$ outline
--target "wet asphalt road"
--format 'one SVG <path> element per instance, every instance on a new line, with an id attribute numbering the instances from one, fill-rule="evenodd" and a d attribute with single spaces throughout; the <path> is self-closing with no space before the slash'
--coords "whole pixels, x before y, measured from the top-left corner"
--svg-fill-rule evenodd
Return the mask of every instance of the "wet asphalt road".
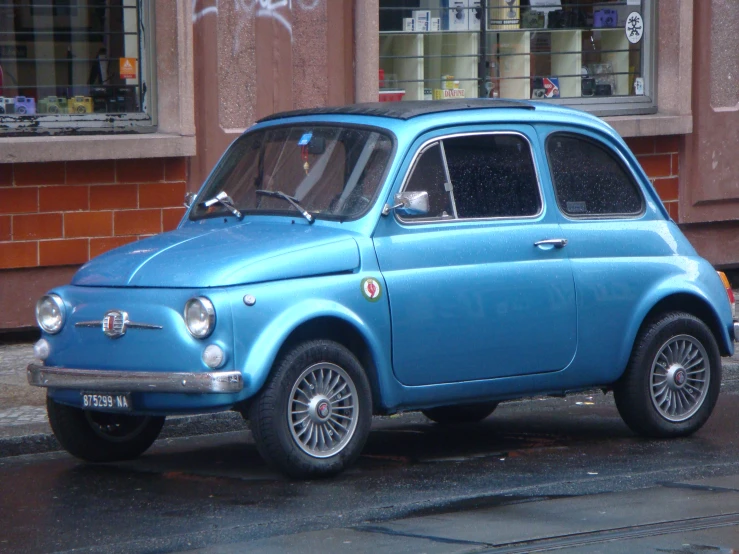
<path id="1" fill-rule="evenodd" d="M 61 452 L 0 459 L 0 552 L 176 552 L 208 547 L 227 548 L 228 544 L 324 529 L 380 525 L 405 517 L 433 514 L 468 513 L 509 505 L 533 506 L 545 499 L 562 499 L 607 492 L 631 491 L 683 481 L 739 475 L 739 371 L 726 376 L 717 408 L 706 426 L 692 438 L 667 441 L 646 440 L 634 436 L 620 420 L 610 395 L 595 394 L 504 403 L 482 424 L 439 427 L 417 413 L 375 419 L 370 439 L 358 464 L 339 477 L 325 481 L 298 482 L 285 479 L 261 462 L 248 431 L 161 440 L 138 461 L 106 465 L 85 465 Z M 739 526 L 721 527 L 721 533 L 739 537 Z M 458 551 L 456 544 L 440 542 L 437 551 Z"/>

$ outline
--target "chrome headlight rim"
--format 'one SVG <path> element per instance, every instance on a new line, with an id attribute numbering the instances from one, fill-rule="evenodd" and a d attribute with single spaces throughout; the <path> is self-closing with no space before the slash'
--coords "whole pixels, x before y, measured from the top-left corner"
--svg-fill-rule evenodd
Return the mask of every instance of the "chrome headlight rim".
<path id="1" fill-rule="evenodd" d="M 200 340 L 207 338 L 211 335 L 215 327 L 216 319 L 216 315 L 214 307 L 211 301 L 206 297 L 202 296 L 198 296 L 189 299 L 186 303 L 183 312 L 183 318 L 189 334 L 193 337 Z M 205 331 L 200 333 L 193 332 L 188 317 L 189 308 L 196 303 L 200 303 L 204 311 L 207 315 L 207 321 L 208 325 Z"/>
<path id="2" fill-rule="evenodd" d="M 66 319 L 66 310 L 63 299 L 59 295 L 52 293 L 43 296 L 37 301 L 35 311 L 37 324 L 45 332 L 52 335 L 60 332 L 64 326 Z M 59 314 L 58 323 L 54 325 L 47 326 L 42 322 L 41 313 L 44 302 L 50 302 L 54 304 L 58 310 Z"/>

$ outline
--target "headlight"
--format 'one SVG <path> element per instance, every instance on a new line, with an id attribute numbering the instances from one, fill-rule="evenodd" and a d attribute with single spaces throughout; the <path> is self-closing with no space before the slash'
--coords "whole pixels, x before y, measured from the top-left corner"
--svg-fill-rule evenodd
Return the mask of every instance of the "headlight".
<path id="1" fill-rule="evenodd" d="M 50 334 L 56 334 L 62 329 L 65 319 L 65 310 L 63 301 L 57 294 L 50 294 L 42 297 L 36 304 L 36 319 L 39 326 L 46 332 Z"/>
<path id="2" fill-rule="evenodd" d="M 184 311 L 184 320 L 190 334 L 197 339 L 203 339 L 209 336 L 215 327 L 216 317 L 214 308 L 210 300 L 204 297 L 197 297 L 191 299 L 186 303 Z"/>

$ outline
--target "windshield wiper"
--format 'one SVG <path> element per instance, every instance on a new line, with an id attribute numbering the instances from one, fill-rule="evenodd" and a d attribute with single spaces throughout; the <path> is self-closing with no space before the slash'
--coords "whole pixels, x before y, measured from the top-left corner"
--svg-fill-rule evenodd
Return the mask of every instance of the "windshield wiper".
<path id="1" fill-rule="evenodd" d="M 239 219 L 243 219 L 243 214 L 235 207 L 232 198 L 224 191 L 222 191 L 214 197 L 202 203 L 205 207 L 210 207 L 218 203 L 222 204 L 224 206 L 231 211 L 231 213 Z"/>
<path id="2" fill-rule="evenodd" d="M 301 213 L 301 214 L 311 225 L 314 221 L 314 217 L 309 213 L 298 203 L 297 199 L 286 194 L 284 192 L 278 191 L 264 190 L 260 189 L 255 191 L 257 195 L 258 194 L 274 197 L 281 198 L 288 202 Z"/>

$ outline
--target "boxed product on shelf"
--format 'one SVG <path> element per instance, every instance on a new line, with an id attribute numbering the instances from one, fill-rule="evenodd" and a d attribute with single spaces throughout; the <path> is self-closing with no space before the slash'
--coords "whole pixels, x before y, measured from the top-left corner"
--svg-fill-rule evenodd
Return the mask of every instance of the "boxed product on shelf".
<path id="1" fill-rule="evenodd" d="M 488 0 L 488 30 L 515 29 L 520 28 L 521 13 L 520 0 Z"/>
<path id="2" fill-rule="evenodd" d="M 430 10 L 413 10 L 413 17 L 415 29 L 415 32 L 428 32 L 430 29 L 430 20 L 431 14 Z"/>
<path id="3" fill-rule="evenodd" d="M 406 32 L 415 32 L 415 22 L 414 18 L 403 18 L 403 31 Z"/>
<path id="4" fill-rule="evenodd" d="M 15 102 L 15 113 L 23 115 L 36 115 L 36 103 L 34 98 L 22 96 L 18 96 L 14 98 Z"/>
<path id="5" fill-rule="evenodd" d="M 443 26 L 445 30 L 454 31 L 466 31 L 469 29 L 468 18 L 468 13 L 469 9 L 468 0 L 446 0 L 447 9 L 443 13 L 446 20 Z"/>
<path id="6" fill-rule="evenodd" d="M 43 114 L 68 114 L 68 102 L 66 98 L 54 96 L 49 96 L 40 100 L 38 104 L 38 113 Z"/>
<path id="7" fill-rule="evenodd" d="M 442 75 L 441 80 L 441 89 L 446 90 L 451 90 L 459 88 L 459 81 L 455 81 L 453 75 Z"/>
<path id="8" fill-rule="evenodd" d="M 0 96 L 0 115 L 11 114 L 15 114 L 14 98 L 4 97 Z"/>
<path id="9" fill-rule="evenodd" d="M 465 98 L 465 90 L 457 88 L 458 89 L 434 89 L 433 96 L 433 100 L 439 100 L 457 98 Z"/>
<path id="10" fill-rule="evenodd" d="M 439 17 L 432 17 L 430 20 L 430 31 L 434 32 L 438 32 L 442 30 L 441 23 L 441 18 Z"/>
<path id="11" fill-rule="evenodd" d="M 593 15 L 593 28 L 614 28 L 618 26 L 618 12 L 614 9 L 601 9 L 595 11 Z"/>
<path id="12" fill-rule="evenodd" d="M 469 0 L 468 26 L 469 30 L 479 31 L 481 28 L 481 21 L 482 13 L 481 0 Z"/>
<path id="13" fill-rule="evenodd" d="M 379 90 L 379 102 L 386 102 L 401 101 L 405 95 L 405 90 Z"/>
<path id="14" fill-rule="evenodd" d="M 68 105 L 68 109 L 70 114 L 78 114 L 93 113 L 93 101 L 91 97 L 75 96 L 70 99 Z"/>

